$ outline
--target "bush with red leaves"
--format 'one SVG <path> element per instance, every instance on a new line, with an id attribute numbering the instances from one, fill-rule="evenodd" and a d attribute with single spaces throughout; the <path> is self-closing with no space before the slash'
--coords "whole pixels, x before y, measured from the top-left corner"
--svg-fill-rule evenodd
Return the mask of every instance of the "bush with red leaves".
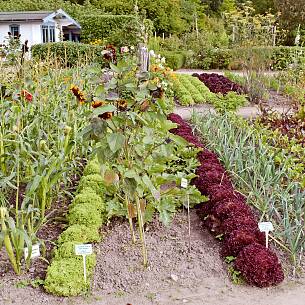
<path id="1" fill-rule="evenodd" d="M 245 196 L 235 191 L 229 177 L 220 162 L 217 155 L 209 150 L 204 148 L 197 156 L 201 165 L 196 170 L 197 177 L 192 180 L 191 184 L 196 186 L 201 193 L 209 196 L 209 201 L 201 206 L 198 210 L 198 215 L 202 220 L 206 228 L 216 235 L 223 234 L 225 239 L 221 253 L 224 256 L 237 256 L 235 266 L 242 274 L 248 283 L 261 287 L 264 287 L 276 284 L 282 281 L 284 277 L 280 264 L 275 254 L 269 250 L 264 248 L 265 238 L 264 234 L 259 232 L 256 218 L 251 208 L 247 205 Z M 175 114 L 171 114 L 167 118 L 180 125 L 176 128 L 171 130 L 171 132 L 182 137 L 191 143 L 198 147 L 204 147 L 198 138 L 194 135 L 191 127 L 179 116 Z"/>
<path id="2" fill-rule="evenodd" d="M 284 274 L 280 264 L 277 257 L 275 253 L 258 243 L 254 243 L 247 246 L 240 251 L 235 261 L 235 268 L 240 271 L 242 275 L 248 283 L 260 287 L 266 287 L 278 284 L 284 280 Z"/>
<path id="3" fill-rule="evenodd" d="M 237 93 L 241 94 L 246 92 L 246 90 L 238 84 L 230 80 L 224 76 L 216 73 L 203 73 L 201 74 L 193 74 L 194 77 L 196 77 L 208 87 L 211 92 L 216 93 L 220 93 L 224 95 L 231 91 L 237 92 Z"/>
<path id="4" fill-rule="evenodd" d="M 222 257 L 230 256 L 234 256 L 236 257 L 243 248 L 249 245 L 254 243 L 258 243 L 262 245 L 265 245 L 265 234 L 261 232 L 257 229 L 252 230 L 250 229 L 243 228 L 241 229 L 235 230 L 232 232 L 225 238 L 221 252 Z"/>

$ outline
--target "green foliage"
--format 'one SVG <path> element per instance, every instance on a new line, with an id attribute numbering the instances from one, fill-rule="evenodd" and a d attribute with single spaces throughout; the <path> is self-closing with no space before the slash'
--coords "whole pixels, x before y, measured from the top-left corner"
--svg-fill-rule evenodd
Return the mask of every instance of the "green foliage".
<path id="1" fill-rule="evenodd" d="M 53 260 L 60 260 L 64 258 L 75 258 L 75 245 L 79 244 L 79 242 L 75 241 L 68 241 L 63 243 L 54 251 L 54 255 Z"/>
<path id="2" fill-rule="evenodd" d="M 125 46 L 137 46 L 139 42 L 144 42 L 145 38 L 145 27 L 143 23 L 138 17 L 130 15 L 86 15 L 78 18 L 82 28 L 81 40 L 86 43 L 92 42 L 95 40 L 100 39 L 106 44 L 113 44 L 118 47 Z"/>
<path id="3" fill-rule="evenodd" d="M 75 197 L 70 206 L 70 208 L 74 207 L 75 206 L 86 204 L 89 204 L 93 206 L 99 210 L 101 212 L 103 212 L 105 209 L 105 204 L 102 199 L 101 196 L 97 195 L 95 191 L 93 189 L 89 188 L 85 188 L 81 190 L 83 191 L 82 192 L 75 196 Z"/>
<path id="4" fill-rule="evenodd" d="M 69 209 L 68 219 L 69 223 L 70 226 L 76 224 L 96 227 L 100 227 L 102 223 L 101 213 L 97 208 L 96 206 L 91 204 L 92 203 L 85 203 L 81 204 L 75 205 L 73 207 Z"/>
<path id="5" fill-rule="evenodd" d="M 90 161 L 89 162 L 86 166 L 84 170 L 83 175 L 85 176 L 93 174 L 100 174 L 101 172 L 101 167 L 97 159 L 94 159 Z"/>
<path id="6" fill-rule="evenodd" d="M 216 69 L 228 69 L 235 70 L 242 69 L 251 65 L 255 70 L 260 69 L 264 69 L 281 70 L 286 69 L 292 66 L 296 67 L 304 62 L 305 58 L 305 49 L 302 47 L 293 47 L 278 46 L 274 47 L 246 47 L 230 49 L 203 49 L 200 56 L 193 53 L 187 53 L 185 67 L 193 68 Z"/>
<path id="7" fill-rule="evenodd" d="M 99 174 L 93 174 L 91 175 L 83 176 L 80 181 L 78 188 L 78 192 L 82 192 L 82 190 L 86 188 L 90 188 L 94 190 L 98 195 L 103 196 L 105 189 L 104 181 L 101 175 Z"/>
<path id="8" fill-rule="evenodd" d="M 175 74 L 174 79 L 174 91 L 175 95 L 178 99 L 181 105 L 191 105 L 195 103 L 209 103 L 213 105 L 217 111 L 223 113 L 229 111 L 236 111 L 239 107 L 243 106 L 248 102 L 246 96 L 238 94 L 235 92 L 230 92 L 224 96 L 220 94 L 215 94 L 210 91 L 199 79 L 190 75 L 182 74 Z"/>
<path id="9" fill-rule="evenodd" d="M 174 51 L 165 51 L 161 52 L 161 55 L 165 57 L 166 61 L 166 65 L 172 69 L 175 70 L 179 69 L 183 67 L 185 62 L 186 56 L 184 52 Z"/>
<path id="10" fill-rule="evenodd" d="M 55 59 L 60 61 L 67 66 L 75 66 L 83 62 L 89 63 L 96 62 L 102 63 L 102 59 L 101 52 L 105 49 L 101 46 L 98 46 L 80 43 L 66 41 L 66 42 L 47 43 L 32 45 L 31 50 L 34 59 L 41 60 Z"/>
<path id="11" fill-rule="evenodd" d="M 86 243 L 89 242 L 97 242 L 101 240 L 101 237 L 98 231 L 98 227 L 95 226 L 89 227 L 88 226 L 75 224 L 75 225 L 69 227 L 62 233 L 61 234 L 58 239 L 58 243 L 60 244 L 71 241 L 72 242 Z"/>
<path id="12" fill-rule="evenodd" d="M 238 108 L 243 106 L 248 103 L 247 97 L 246 95 L 242 95 L 232 91 L 223 96 L 221 94 L 218 99 L 214 99 L 213 101 L 213 105 L 217 111 L 221 113 L 230 112 L 235 112 Z"/>
<path id="13" fill-rule="evenodd" d="M 47 292 L 60 296 L 74 296 L 82 294 L 86 292 L 90 287 L 90 283 L 87 279 L 87 282 L 84 281 L 83 268 L 83 260 L 81 256 L 80 257 L 66 258 L 62 258 L 58 260 L 54 260 L 48 268 L 47 272 L 47 276 L 44 287 Z M 89 279 L 93 275 L 94 267 L 96 263 L 96 259 L 95 254 L 85 256 L 86 257 L 87 275 Z"/>

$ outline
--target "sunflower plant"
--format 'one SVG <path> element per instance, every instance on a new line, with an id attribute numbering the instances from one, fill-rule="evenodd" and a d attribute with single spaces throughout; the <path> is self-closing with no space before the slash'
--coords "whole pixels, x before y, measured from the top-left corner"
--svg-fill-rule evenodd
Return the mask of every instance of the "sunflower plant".
<path id="1" fill-rule="evenodd" d="M 166 119 L 169 104 L 164 94 L 159 95 L 155 94 L 158 89 L 162 93 L 164 88 L 156 86 L 153 73 L 138 73 L 136 66 L 123 64 L 117 66 L 111 65 L 111 70 L 106 72 L 111 76 L 107 81 L 96 88 L 92 104 L 93 109 L 90 124 L 85 129 L 83 133 L 86 138 L 96 141 L 95 152 L 101 164 L 101 170 L 107 189 L 109 215 L 125 215 L 129 220 L 133 241 L 135 241 L 134 224 L 133 219 L 137 218 L 140 238 L 142 242 L 143 258 L 144 265 L 147 265 L 147 256 L 144 232 L 144 223 L 152 218 L 155 211 L 159 212 L 160 218 L 165 224 L 169 224 L 173 214 L 186 196 L 187 191 L 195 204 L 205 200 L 196 189 L 191 187 L 187 190 L 180 189 L 179 182 L 183 175 L 192 180 L 197 164 L 192 157 L 183 169 L 178 167 L 183 157 L 182 154 L 189 152 L 188 144 L 182 139 L 168 132 L 177 125 Z M 176 166 L 177 171 L 171 167 Z"/>

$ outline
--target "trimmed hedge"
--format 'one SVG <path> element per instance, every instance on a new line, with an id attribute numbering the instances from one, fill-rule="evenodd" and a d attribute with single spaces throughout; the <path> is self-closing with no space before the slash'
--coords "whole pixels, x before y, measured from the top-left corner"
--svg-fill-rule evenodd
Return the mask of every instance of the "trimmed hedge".
<path id="1" fill-rule="evenodd" d="M 182 68 L 185 64 L 186 58 L 186 53 L 184 52 L 165 51 L 164 51 L 160 53 L 166 60 L 166 65 L 172 69 L 175 70 Z"/>
<path id="2" fill-rule="evenodd" d="M 47 60 L 48 58 L 53 59 L 60 59 L 62 63 L 68 66 L 75 66 L 80 62 L 86 60 L 87 63 L 96 62 L 103 63 L 103 58 L 100 53 L 105 49 L 101 46 L 96 46 L 80 43 L 67 41 L 65 42 L 60 42 L 39 44 L 33 45 L 31 49 L 31 52 L 34 59 Z"/>
<path id="3" fill-rule="evenodd" d="M 123 46 L 135 46 L 139 43 L 144 42 L 144 38 L 146 30 L 146 28 L 139 18 L 135 16 L 129 15 L 87 15 L 85 16 L 81 16 L 78 20 L 82 27 L 81 38 L 83 42 L 88 43 L 98 39 L 101 39 L 104 43 L 108 43 L 113 44 L 118 47 Z"/>
<path id="4" fill-rule="evenodd" d="M 247 48 L 225 49 L 211 49 L 203 50 L 198 58 L 199 55 L 188 53 L 185 63 L 186 67 L 192 68 L 213 69 L 241 69 L 244 63 L 248 64 L 251 59 L 258 64 L 275 70 L 282 70 L 287 68 L 291 65 L 305 61 L 305 48 L 299 47 L 278 46 L 274 47 L 257 47 Z M 191 58 L 197 56 L 195 59 Z"/>

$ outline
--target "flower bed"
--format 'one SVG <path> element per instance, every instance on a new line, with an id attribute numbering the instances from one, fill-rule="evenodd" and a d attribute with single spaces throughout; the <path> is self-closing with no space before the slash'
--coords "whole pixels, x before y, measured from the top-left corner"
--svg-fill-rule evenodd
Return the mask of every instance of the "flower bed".
<path id="1" fill-rule="evenodd" d="M 270 250 L 262 246 L 264 243 L 264 236 L 259 232 L 256 215 L 252 211 L 246 203 L 246 198 L 239 193 L 235 191 L 228 175 L 218 159 L 217 155 L 207 149 L 203 149 L 203 151 L 198 154 L 198 158 L 201 164 L 197 170 L 198 177 L 193 180 L 193 184 L 200 190 L 203 195 L 208 195 L 210 199 L 208 203 L 203 205 L 200 210 L 200 214 L 206 227 L 211 231 L 217 235 L 222 234 L 224 238 L 222 253 L 225 256 L 236 256 L 235 268 L 240 271 L 243 276 L 248 283 L 261 287 L 265 287 L 278 284 L 284 279 L 283 271 L 276 255 Z M 175 114 L 170 114 L 169 119 L 178 124 L 178 128 L 171 130 L 175 134 L 181 136 L 194 145 L 200 147 L 204 147 L 197 137 L 193 135 L 191 127 L 179 116 Z"/>

